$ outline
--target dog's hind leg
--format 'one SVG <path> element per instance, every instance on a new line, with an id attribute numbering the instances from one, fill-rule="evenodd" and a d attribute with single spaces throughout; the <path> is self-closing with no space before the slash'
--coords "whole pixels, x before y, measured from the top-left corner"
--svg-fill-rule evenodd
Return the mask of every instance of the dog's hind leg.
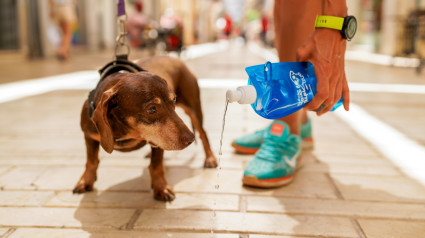
<path id="1" fill-rule="evenodd" d="M 175 193 L 169 185 L 165 178 L 163 163 L 163 158 L 164 150 L 157 148 L 151 148 L 151 163 L 149 167 L 154 198 L 158 200 L 165 201 L 171 201 L 175 199 Z"/>
<path id="2" fill-rule="evenodd" d="M 82 193 L 93 190 L 93 185 L 97 178 L 97 170 L 99 163 L 98 153 L 99 151 L 99 142 L 90 138 L 91 137 L 85 136 L 85 140 L 87 156 L 86 167 L 85 171 L 78 182 L 73 190 L 73 193 Z"/>
<path id="3" fill-rule="evenodd" d="M 199 86 L 197 80 L 195 76 L 184 64 L 181 73 L 182 77 L 178 84 L 177 91 L 176 89 L 177 97 L 177 105 L 183 108 L 184 110 L 189 116 L 195 129 L 199 132 L 199 136 L 202 142 L 206 157 L 204 163 L 204 167 L 209 168 L 215 168 L 218 164 L 217 160 L 212 151 L 210 145 L 207 135 L 203 127 L 203 117 L 201 105 L 200 92 Z"/>
<path id="4" fill-rule="evenodd" d="M 202 113 L 200 105 L 196 105 L 196 103 L 193 103 L 192 107 L 187 106 L 183 104 L 179 104 L 178 106 L 182 107 L 186 114 L 188 114 L 195 129 L 199 132 L 199 136 L 202 142 L 206 157 L 204 164 L 205 169 L 206 168 L 214 168 L 218 166 L 218 162 L 211 149 L 207 135 L 202 125 Z"/>

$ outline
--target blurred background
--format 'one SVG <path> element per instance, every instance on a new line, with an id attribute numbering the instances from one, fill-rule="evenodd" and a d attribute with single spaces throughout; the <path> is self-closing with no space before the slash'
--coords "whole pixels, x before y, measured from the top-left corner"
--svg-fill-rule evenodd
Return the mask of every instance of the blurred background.
<path id="1" fill-rule="evenodd" d="M 98 69 L 114 59 L 117 39 L 121 28 L 117 21 L 117 0 L 0 0 L 0 237 L 98 237 L 129 237 L 210 237 L 214 226 L 227 237 L 275 237 L 279 235 L 305 237 L 425 237 L 425 80 L 423 69 L 425 65 L 425 0 L 346 0 L 350 14 L 358 19 L 357 35 L 347 45 L 345 69 L 350 89 L 350 113 L 340 109 L 323 117 L 312 116 L 315 151 L 303 154 L 304 166 L 291 185 L 268 191 L 243 187 L 240 178 L 251 156 L 237 155 L 231 146 L 233 139 L 266 126 L 269 122 L 257 116 L 249 105 L 230 104 L 226 119 L 226 131 L 221 134 L 226 90 L 247 84 L 244 67 L 278 61 L 274 47 L 273 0 L 126 0 L 128 34 L 125 38 L 130 50 L 129 60 L 165 54 L 181 57 L 196 76 L 202 91 L 204 122 L 214 153 L 223 145 L 223 164 L 220 168 L 220 185 L 216 171 L 202 169 L 204 157 L 201 144 L 194 144 L 185 151 L 166 152 L 165 159 L 167 175 L 179 198 L 172 203 L 153 203 L 147 167 L 149 160 L 141 159 L 151 149 L 147 147 L 140 152 L 108 154 L 102 151 L 97 192 L 76 196 L 70 192 L 83 171 L 86 153 L 79 121 L 81 106 L 99 79 Z M 73 20 L 66 35 L 52 12 L 52 2 L 71 6 L 64 10 Z M 59 55 L 64 39 L 69 39 L 70 46 Z M 189 119 L 181 108 L 179 113 L 187 123 Z"/>
<path id="2" fill-rule="evenodd" d="M 126 0 L 126 8 L 129 22 L 134 21 L 133 25 L 129 27 L 129 40 L 131 47 L 151 50 L 180 50 L 184 46 L 215 41 L 223 39 L 240 39 L 246 41 L 258 41 L 269 47 L 273 45 L 273 21 L 272 12 L 274 0 Z M 425 0 L 351 0 L 347 1 L 349 13 L 357 17 L 359 25 L 357 34 L 349 46 L 349 50 L 364 51 L 394 56 L 425 57 Z M 0 53 L 18 55 L 31 59 L 37 59 L 54 56 L 56 47 L 60 44 L 61 32 L 49 15 L 49 0 L 1 0 L 0 5 Z M 74 0 L 78 22 L 72 28 L 72 49 L 76 52 L 95 52 L 115 48 L 115 39 L 117 35 L 116 12 L 116 0 Z"/>

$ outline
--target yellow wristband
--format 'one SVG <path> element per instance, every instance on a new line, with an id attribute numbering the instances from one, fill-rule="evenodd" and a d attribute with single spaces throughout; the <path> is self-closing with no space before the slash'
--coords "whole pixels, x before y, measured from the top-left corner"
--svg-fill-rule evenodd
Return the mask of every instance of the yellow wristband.
<path id="1" fill-rule="evenodd" d="M 339 30 L 342 30 L 344 21 L 344 18 L 340 17 L 330 16 L 320 15 L 316 17 L 315 26 L 315 28 L 327 28 Z"/>

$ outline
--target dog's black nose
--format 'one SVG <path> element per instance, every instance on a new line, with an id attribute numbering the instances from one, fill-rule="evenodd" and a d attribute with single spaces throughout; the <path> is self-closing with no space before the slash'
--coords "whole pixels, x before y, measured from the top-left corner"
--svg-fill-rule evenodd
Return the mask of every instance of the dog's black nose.
<path id="1" fill-rule="evenodd" d="M 187 133 L 183 136 L 182 140 L 183 138 L 183 143 L 187 146 L 191 144 L 195 139 L 195 138 L 194 134 L 190 132 L 191 133 Z"/>

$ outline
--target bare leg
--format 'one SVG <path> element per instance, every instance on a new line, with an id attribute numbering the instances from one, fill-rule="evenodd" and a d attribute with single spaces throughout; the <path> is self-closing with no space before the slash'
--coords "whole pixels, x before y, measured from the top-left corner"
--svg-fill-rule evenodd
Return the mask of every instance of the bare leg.
<path id="1" fill-rule="evenodd" d="M 69 57 L 70 49 L 72 38 L 72 29 L 73 23 L 71 22 L 61 21 L 60 24 L 60 26 L 63 32 L 63 36 L 60 49 L 59 49 L 58 53 L 58 57 L 59 57 L 64 60 L 68 58 Z"/>
<path id="2" fill-rule="evenodd" d="M 297 1 L 283 0 L 275 1 L 274 13 L 275 35 L 275 47 L 278 52 L 279 60 L 282 62 L 287 62 L 296 61 L 296 52 L 297 50 L 314 30 L 314 17 L 321 12 L 321 1 L 313 0 L 308 1 L 309 8 L 299 7 Z M 302 109 L 286 117 L 278 119 L 285 122 L 289 125 L 291 133 L 298 135 L 300 134 L 300 130 L 301 122 L 307 122 L 307 115 L 306 111 Z M 314 14 L 306 13 L 306 11 L 316 11 L 318 14 Z M 298 22 L 294 25 L 294 19 Z"/>

